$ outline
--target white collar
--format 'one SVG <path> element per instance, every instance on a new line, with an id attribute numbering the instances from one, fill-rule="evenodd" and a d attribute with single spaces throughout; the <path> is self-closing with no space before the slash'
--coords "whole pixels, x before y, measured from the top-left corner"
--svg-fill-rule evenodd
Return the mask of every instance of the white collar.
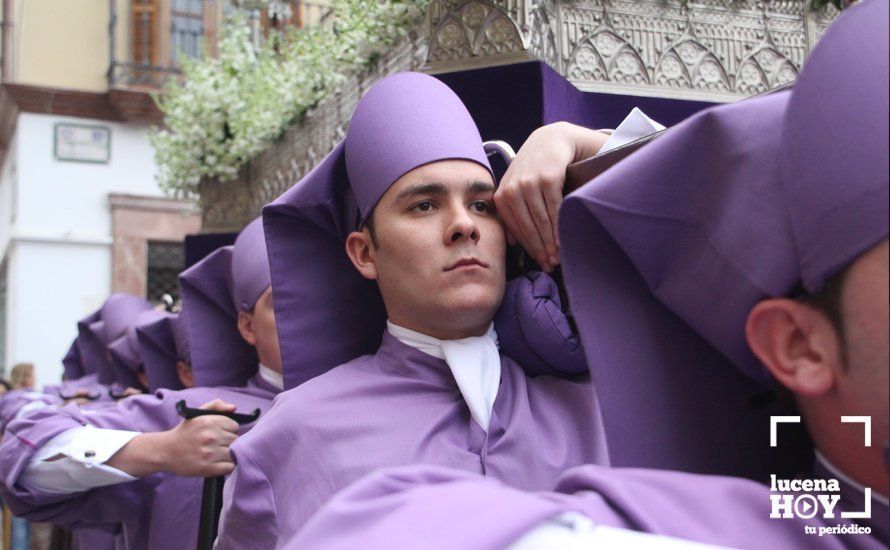
<path id="1" fill-rule="evenodd" d="M 261 379 L 275 388 L 280 391 L 283 391 L 283 375 L 260 363 L 258 366 L 258 374 Z"/>
<path id="2" fill-rule="evenodd" d="M 487 433 L 492 409 L 500 383 L 501 366 L 497 343 L 497 336 L 492 322 L 484 336 L 466 338 L 454 340 L 442 340 L 399 326 L 387 320 L 387 328 L 390 334 L 401 342 L 427 354 L 444 360 L 449 367 L 473 418 Z"/>
<path id="3" fill-rule="evenodd" d="M 829 461 L 820 451 L 816 450 L 815 453 L 817 460 L 821 462 L 824 467 L 836 478 L 852 487 L 860 493 L 865 494 L 865 487 L 844 473 Z M 890 506 L 890 502 L 888 498 L 878 493 L 873 489 L 870 490 L 871 498 L 876 500 L 884 506 Z"/>

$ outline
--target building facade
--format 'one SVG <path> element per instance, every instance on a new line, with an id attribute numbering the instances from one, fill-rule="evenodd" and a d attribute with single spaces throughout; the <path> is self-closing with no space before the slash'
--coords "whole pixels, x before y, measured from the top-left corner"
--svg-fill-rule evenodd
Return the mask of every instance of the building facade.
<path id="1" fill-rule="evenodd" d="M 62 372 L 60 360 L 76 333 L 76 321 L 101 305 L 111 292 L 129 292 L 157 301 L 163 293 L 176 293 L 176 273 L 181 269 L 183 236 L 200 230 L 200 217 L 194 205 L 165 197 L 155 180 L 156 164 L 146 133 L 150 125 L 162 122 L 151 96 L 166 78 L 175 77 L 181 55 L 204 55 L 220 19 L 218 0 L 2 0 L 2 74 L 0 78 L 0 373 L 7 373 L 17 362 L 34 362 L 39 385 L 58 382 Z"/>

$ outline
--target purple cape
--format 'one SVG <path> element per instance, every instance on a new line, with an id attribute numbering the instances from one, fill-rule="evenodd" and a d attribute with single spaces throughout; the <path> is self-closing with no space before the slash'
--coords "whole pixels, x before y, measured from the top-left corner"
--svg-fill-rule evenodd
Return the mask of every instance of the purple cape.
<path id="1" fill-rule="evenodd" d="M 179 278 L 185 316 L 184 321 L 192 359 L 191 365 L 196 384 L 202 386 L 240 386 L 255 374 L 258 360 L 255 348 L 244 341 L 237 329 L 238 312 L 234 304 L 232 292 L 232 246 L 218 249 L 182 273 Z M 227 369 L 220 369 L 218 365 L 226 365 Z"/>
<path id="2" fill-rule="evenodd" d="M 850 9 L 835 23 L 809 59 L 794 90 L 710 109 L 669 130 L 664 136 L 631 155 L 566 199 L 559 217 L 566 281 L 595 386 L 599 392 L 612 464 L 746 475 L 761 479 L 787 466 L 777 464 L 795 451 L 792 445 L 774 451 L 764 444 L 769 415 L 783 412 L 753 407 L 748 401 L 771 380 L 746 343 L 745 322 L 752 307 L 764 298 L 816 293 L 827 278 L 888 236 L 888 126 L 877 114 L 888 111 L 887 2 L 867 2 Z M 824 109 L 824 92 L 829 89 L 842 108 Z M 651 436 L 641 439 L 631 435 L 642 428 Z M 840 52 L 863 51 L 855 60 Z"/>
<path id="3" fill-rule="evenodd" d="M 764 388 L 739 372 L 726 356 L 758 374 L 761 369 L 742 340 L 731 338 L 732 347 L 716 347 L 708 343 L 724 335 L 744 335 L 744 321 L 764 281 L 772 280 L 772 290 L 782 290 L 780 278 L 789 280 L 786 258 L 790 242 L 770 236 L 788 234 L 787 219 L 775 210 L 785 204 L 775 179 L 780 128 L 788 98 L 787 92 L 709 109 L 688 119 L 566 198 L 559 215 L 564 275 L 573 313 L 578 324 L 593 382 L 598 393 L 613 466 L 649 467 L 765 478 L 776 469 L 763 435 L 768 433 L 770 409 L 755 409 L 751 399 Z M 771 237 L 773 252 L 760 254 L 749 246 L 758 234 Z M 753 281 L 735 266 L 742 264 L 756 270 Z"/>

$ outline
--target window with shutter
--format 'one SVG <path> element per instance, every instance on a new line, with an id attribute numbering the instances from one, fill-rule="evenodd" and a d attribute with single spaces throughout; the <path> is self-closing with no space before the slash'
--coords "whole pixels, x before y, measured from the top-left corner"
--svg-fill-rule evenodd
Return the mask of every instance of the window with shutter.
<path id="1" fill-rule="evenodd" d="M 109 80 L 112 88 L 123 84 L 128 87 L 159 89 L 169 77 L 179 72 L 183 57 L 202 57 L 206 55 L 215 55 L 217 34 L 223 0 L 126 0 L 129 5 L 129 18 L 120 21 L 129 25 L 129 37 L 130 55 L 120 58 L 114 48 L 114 36 L 116 31 L 112 27 L 112 62 L 109 71 Z M 118 21 L 113 10 L 111 19 L 116 26 Z"/>
<path id="2" fill-rule="evenodd" d="M 267 9 L 263 9 L 260 14 L 260 21 L 264 36 L 268 36 L 268 32 L 273 29 L 283 29 L 290 27 L 298 29 L 306 26 L 324 23 L 330 16 L 332 12 L 329 0 L 308 1 L 300 0 L 279 0 L 275 2 L 270 2 Z"/>
<path id="3" fill-rule="evenodd" d="M 181 56 L 194 57 L 204 57 L 205 9 L 205 0 L 170 0 L 170 27 L 169 40 L 170 46 L 169 67 L 177 67 L 181 66 Z"/>
<path id="4" fill-rule="evenodd" d="M 159 0 L 133 0 L 131 12 L 132 16 L 132 59 L 136 65 L 158 66 L 158 30 Z"/>

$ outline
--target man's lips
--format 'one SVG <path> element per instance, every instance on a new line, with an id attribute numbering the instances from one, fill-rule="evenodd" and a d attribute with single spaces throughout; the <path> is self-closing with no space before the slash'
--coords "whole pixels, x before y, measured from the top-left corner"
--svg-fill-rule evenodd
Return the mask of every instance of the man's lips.
<path id="1" fill-rule="evenodd" d="M 465 258 L 458 261 L 450 266 L 445 268 L 443 271 L 451 271 L 461 267 L 478 266 L 484 268 L 488 268 L 488 264 L 485 263 L 476 258 Z"/>

